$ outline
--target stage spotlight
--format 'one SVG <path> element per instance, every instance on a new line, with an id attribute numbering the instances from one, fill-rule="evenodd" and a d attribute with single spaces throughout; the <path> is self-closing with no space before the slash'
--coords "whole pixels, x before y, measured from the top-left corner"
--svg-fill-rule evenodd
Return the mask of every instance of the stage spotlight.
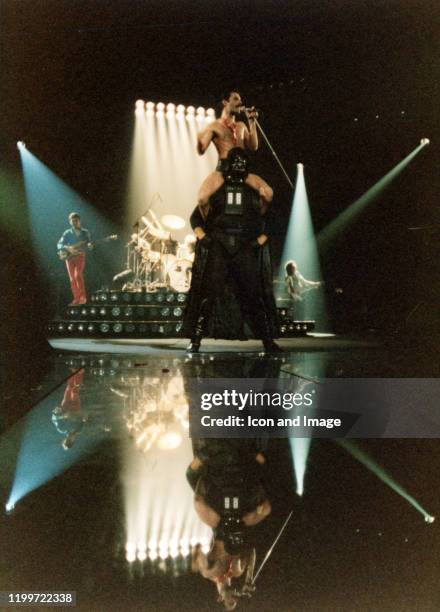
<path id="1" fill-rule="evenodd" d="M 163 112 L 165 108 L 165 104 L 161 102 L 159 102 L 156 106 L 157 111 L 162 112 Z"/>
<path id="2" fill-rule="evenodd" d="M 167 111 L 170 112 L 174 112 L 176 107 L 175 106 L 173 103 L 168 103 L 167 107 Z"/>
<path id="3" fill-rule="evenodd" d="M 209 108 L 208 110 L 207 108 L 206 114 L 211 117 L 215 117 L 215 110 L 213 108 Z"/>
<path id="4" fill-rule="evenodd" d="M 179 113 L 183 113 L 185 112 L 185 108 L 184 105 L 180 104 L 177 107 L 177 112 Z"/>
<path id="5" fill-rule="evenodd" d="M 197 108 L 197 115 L 201 115 L 203 116 L 205 115 L 205 111 L 204 107 L 201 107 L 201 106 Z"/>
<path id="6" fill-rule="evenodd" d="M 420 142 L 421 145 L 423 146 L 428 145 L 430 144 L 430 140 L 427 138 L 422 138 Z"/>
<path id="7" fill-rule="evenodd" d="M 12 502 L 8 502 L 5 506 L 6 513 L 9 514 L 14 510 L 15 506 L 16 505 Z"/>
<path id="8" fill-rule="evenodd" d="M 145 108 L 144 101 L 142 100 L 137 100 L 135 106 L 135 115 L 138 116 L 143 116 L 144 114 Z"/>
<path id="9" fill-rule="evenodd" d="M 26 145 L 24 141 L 18 141 L 17 144 L 17 148 L 20 149 L 26 149 Z"/>
<path id="10" fill-rule="evenodd" d="M 425 522 L 430 524 L 434 522 L 435 521 L 435 517 L 431 515 L 425 515 L 425 519 L 424 517 Z"/>
<path id="11" fill-rule="evenodd" d="M 149 110 L 154 110 L 155 105 L 154 104 L 153 102 L 149 101 L 146 104 L 146 109 Z"/>
<path id="12" fill-rule="evenodd" d="M 303 171 L 304 167 L 305 166 L 301 163 L 298 163 L 297 166 L 298 171 Z"/>
<path id="13" fill-rule="evenodd" d="M 187 109 L 187 114 L 190 115 L 194 115 L 195 113 L 195 108 L 192 106 L 188 106 Z"/>

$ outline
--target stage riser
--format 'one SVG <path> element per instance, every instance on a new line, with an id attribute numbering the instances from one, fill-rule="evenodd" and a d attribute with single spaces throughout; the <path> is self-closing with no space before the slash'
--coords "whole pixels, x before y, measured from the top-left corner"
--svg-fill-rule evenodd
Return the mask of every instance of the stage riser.
<path id="1" fill-rule="evenodd" d="M 138 306 L 147 306 L 184 305 L 187 299 L 187 293 L 177 292 L 169 289 L 152 292 L 104 291 L 96 292 L 91 295 L 89 306 L 116 306 L 125 307 L 129 305 Z"/>
<path id="2" fill-rule="evenodd" d="M 127 338 L 175 338 L 182 337 L 181 329 L 183 324 L 182 320 L 174 321 L 153 320 L 148 321 L 122 320 L 63 320 L 59 321 L 54 321 L 49 324 L 48 330 L 51 337 L 97 337 L 118 338 L 122 337 Z"/>
<path id="3" fill-rule="evenodd" d="M 48 325 L 49 337 L 65 337 L 114 338 L 177 338 L 182 337 L 183 320 L 145 320 L 139 321 L 132 319 L 128 321 L 123 319 L 115 320 L 99 320 L 72 319 L 53 321 Z M 282 321 L 280 328 L 280 337 L 295 337 L 305 335 L 316 327 L 313 321 Z"/>
<path id="4" fill-rule="evenodd" d="M 67 307 L 62 319 L 54 320 L 49 325 L 48 330 L 50 337 L 93 338 L 107 338 L 111 339 L 122 338 L 182 338 L 183 317 L 188 294 L 162 288 L 156 292 L 100 291 L 93 293 L 88 304 Z M 315 327 L 314 321 L 295 321 L 293 310 L 285 308 L 278 308 L 280 324 L 280 337 L 292 337 L 305 335 Z"/>
<path id="5" fill-rule="evenodd" d="M 182 320 L 184 309 L 184 305 L 176 304 L 165 304 L 150 306 L 138 306 L 134 305 L 130 306 L 117 304 L 102 306 L 89 306 L 69 307 L 64 315 L 67 320 L 77 321 L 79 320 L 88 321 L 92 319 L 104 321 L 108 320 L 123 321 L 153 321 Z"/>

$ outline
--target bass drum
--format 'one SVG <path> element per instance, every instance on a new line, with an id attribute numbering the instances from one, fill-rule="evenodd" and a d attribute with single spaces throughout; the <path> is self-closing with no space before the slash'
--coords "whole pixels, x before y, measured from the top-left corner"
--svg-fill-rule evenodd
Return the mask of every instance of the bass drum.
<path id="1" fill-rule="evenodd" d="M 169 268 L 167 272 L 167 279 L 169 287 L 180 293 L 188 291 L 191 283 L 192 264 L 191 260 L 181 259 L 173 263 Z"/>

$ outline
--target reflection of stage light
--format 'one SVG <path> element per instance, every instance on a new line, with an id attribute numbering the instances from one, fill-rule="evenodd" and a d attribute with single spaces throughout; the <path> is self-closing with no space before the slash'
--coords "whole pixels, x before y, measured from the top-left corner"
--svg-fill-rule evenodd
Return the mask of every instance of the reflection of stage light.
<path id="1" fill-rule="evenodd" d="M 126 553 L 126 558 L 127 562 L 132 563 L 136 561 L 136 553 L 131 551 Z"/>
<path id="2" fill-rule="evenodd" d="M 147 559 L 147 555 L 146 551 L 138 551 L 137 556 L 137 558 L 138 560 L 143 562 L 144 561 Z"/>
<path id="3" fill-rule="evenodd" d="M 176 432 L 168 431 L 158 439 L 157 445 L 160 450 L 172 450 L 176 448 L 181 444 L 182 440 L 182 436 Z"/>

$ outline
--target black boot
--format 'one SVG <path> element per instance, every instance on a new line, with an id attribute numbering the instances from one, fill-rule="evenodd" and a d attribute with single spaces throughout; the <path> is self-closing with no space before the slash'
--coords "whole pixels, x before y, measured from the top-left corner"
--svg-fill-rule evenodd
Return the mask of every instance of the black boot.
<path id="1" fill-rule="evenodd" d="M 261 338 L 264 348 L 266 354 L 280 353 L 284 352 L 282 348 L 274 341 L 272 336 L 274 332 L 270 324 L 269 320 L 268 315 L 265 309 L 265 305 L 263 300 L 261 300 L 260 308 L 260 312 L 263 313 L 262 317 L 260 320 L 260 326 L 259 330 L 255 325 L 257 333 L 255 336 Z"/>
<path id="2" fill-rule="evenodd" d="M 188 345 L 186 349 L 186 351 L 193 354 L 195 353 L 199 353 L 200 345 L 200 340 L 193 338 Z"/>
<path id="3" fill-rule="evenodd" d="M 202 301 L 200 308 L 199 314 L 191 340 L 189 344 L 186 349 L 187 352 L 192 353 L 199 353 L 201 342 L 203 335 L 203 331 L 206 318 L 206 310 L 208 305 L 208 301 L 206 299 Z"/>
<path id="4" fill-rule="evenodd" d="M 285 351 L 271 338 L 263 338 L 262 340 L 265 351 L 265 353 L 281 353 Z"/>

